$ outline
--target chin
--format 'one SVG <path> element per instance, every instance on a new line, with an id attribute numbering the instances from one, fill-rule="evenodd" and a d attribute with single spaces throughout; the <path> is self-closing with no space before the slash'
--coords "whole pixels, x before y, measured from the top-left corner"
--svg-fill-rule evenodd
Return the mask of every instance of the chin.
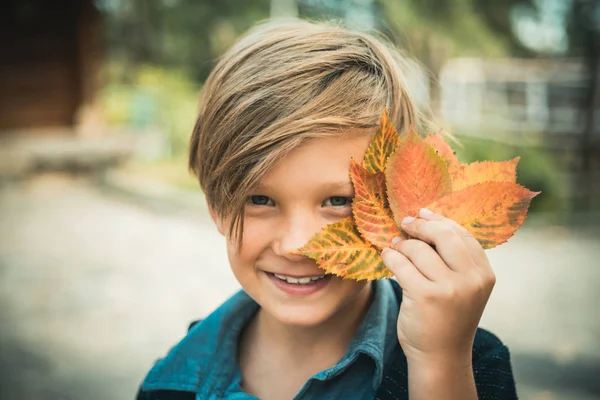
<path id="1" fill-rule="evenodd" d="M 326 322 L 335 314 L 335 310 L 327 310 L 322 307 L 305 307 L 301 306 L 291 307 L 277 307 L 277 305 L 275 310 L 271 309 L 263 308 L 266 312 L 276 319 L 281 323 L 285 325 L 299 327 L 309 328 L 316 327 Z"/>

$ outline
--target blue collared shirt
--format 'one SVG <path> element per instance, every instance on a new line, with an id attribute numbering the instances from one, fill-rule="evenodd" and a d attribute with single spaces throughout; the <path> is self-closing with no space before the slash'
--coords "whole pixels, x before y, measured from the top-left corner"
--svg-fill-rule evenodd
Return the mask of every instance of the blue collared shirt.
<path id="1" fill-rule="evenodd" d="M 148 374 L 142 385 L 143 390 L 155 390 L 160 389 L 190 391 L 197 393 L 196 399 L 217 399 L 254 400 L 258 398 L 243 391 L 241 385 L 242 377 L 237 360 L 237 343 L 243 329 L 260 307 L 243 290 L 238 292 L 205 319 L 193 327 L 185 338 L 172 349 L 166 357 L 158 361 Z M 293 399 L 321 399 L 326 398 L 339 399 L 372 399 L 383 378 L 383 369 L 390 357 L 397 342 L 396 323 L 399 307 L 392 285 L 387 279 L 372 282 L 374 293 L 373 301 L 346 353 L 338 363 L 331 368 L 319 372 L 308 379 Z"/>

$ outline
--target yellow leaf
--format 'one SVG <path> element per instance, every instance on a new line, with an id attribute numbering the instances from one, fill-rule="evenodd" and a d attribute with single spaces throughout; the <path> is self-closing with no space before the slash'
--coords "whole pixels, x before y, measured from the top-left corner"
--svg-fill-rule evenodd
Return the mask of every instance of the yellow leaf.
<path id="1" fill-rule="evenodd" d="M 396 130 L 391 122 L 385 109 L 384 108 L 380 122 L 380 125 L 376 133 L 370 143 L 365 154 L 363 162 L 363 167 L 369 172 L 373 173 L 385 171 L 386 164 L 389 157 L 393 152 L 398 140 L 398 135 Z"/>
<path id="2" fill-rule="evenodd" d="M 317 261 L 322 269 L 330 273 L 346 278 L 358 280 L 373 280 L 390 277 L 392 273 L 385 266 L 378 250 L 372 246 L 369 242 L 362 238 L 357 230 L 352 217 L 347 217 L 337 222 L 328 225 L 319 232 L 304 246 L 289 253 L 304 255 Z"/>

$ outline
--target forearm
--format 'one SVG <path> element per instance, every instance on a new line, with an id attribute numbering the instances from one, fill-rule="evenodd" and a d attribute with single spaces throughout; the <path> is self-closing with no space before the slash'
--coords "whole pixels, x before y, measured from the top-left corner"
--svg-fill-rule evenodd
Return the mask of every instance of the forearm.
<path id="1" fill-rule="evenodd" d="M 429 361 L 409 361 L 408 366 L 408 376 L 409 396 L 410 400 L 477 400 L 477 394 L 470 353 L 468 358 L 447 360 Z"/>

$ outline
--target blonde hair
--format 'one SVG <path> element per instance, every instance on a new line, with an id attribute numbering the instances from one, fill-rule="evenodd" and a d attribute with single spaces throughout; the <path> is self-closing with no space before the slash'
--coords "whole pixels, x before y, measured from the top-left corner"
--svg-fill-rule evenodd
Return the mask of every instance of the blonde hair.
<path id="1" fill-rule="evenodd" d="M 410 64 L 385 38 L 376 33 L 360 33 L 327 23 L 319 23 L 297 20 L 263 22 L 248 31 L 222 56 L 208 77 L 201 91 L 198 115 L 190 142 L 189 167 L 198 179 L 209 206 L 216 215 L 228 222 L 228 236 L 236 235 L 239 246 L 243 231 L 243 215 L 247 198 L 272 166 L 286 154 L 312 138 L 343 134 L 351 129 L 378 127 L 382 111 L 385 106 L 392 121 L 400 132 L 417 123 L 417 115 L 407 88 L 403 72 Z"/>

